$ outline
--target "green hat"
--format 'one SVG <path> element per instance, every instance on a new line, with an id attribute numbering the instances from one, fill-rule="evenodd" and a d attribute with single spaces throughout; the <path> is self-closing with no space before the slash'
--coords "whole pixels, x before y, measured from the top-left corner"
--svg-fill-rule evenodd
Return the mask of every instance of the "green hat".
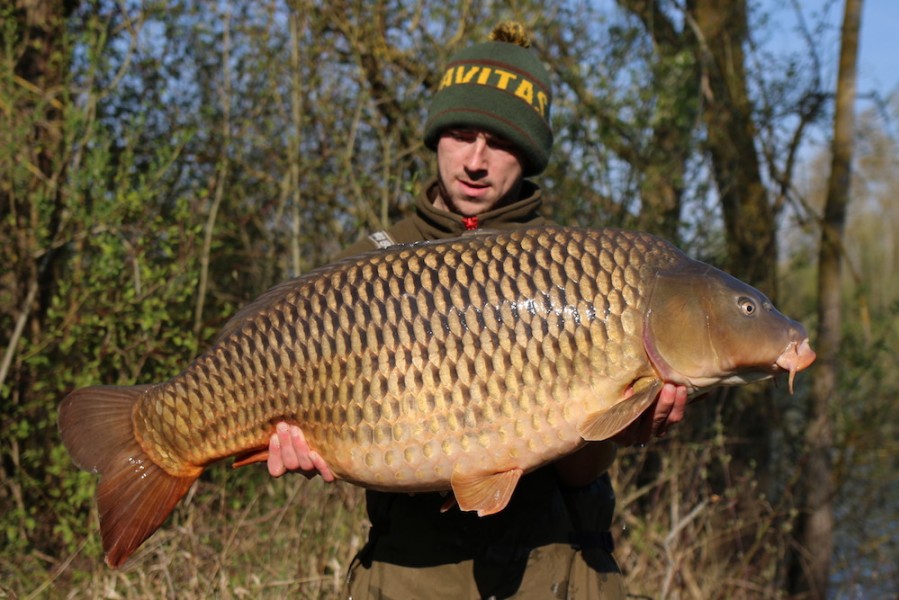
<path id="1" fill-rule="evenodd" d="M 490 41 L 474 45 L 459 52 L 451 58 L 430 107 L 429 116 L 425 125 L 424 140 L 427 147 L 435 151 L 442 131 L 454 127 L 473 127 L 483 129 L 501 137 L 513 144 L 521 153 L 524 176 L 538 175 L 547 165 L 553 141 L 553 135 L 549 122 L 551 99 L 550 79 L 547 72 L 534 53 L 518 44 L 504 41 Z"/>

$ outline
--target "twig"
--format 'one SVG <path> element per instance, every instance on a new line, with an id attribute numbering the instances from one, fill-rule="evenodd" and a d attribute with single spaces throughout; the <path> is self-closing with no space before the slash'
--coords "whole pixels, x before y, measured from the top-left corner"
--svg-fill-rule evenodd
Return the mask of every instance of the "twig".
<path id="1" fill-rule="evenodd" d="M 19 316 L 16 321 L 13 332 L 6 349 L 0 369 L 0 389 L 2 389 L 14 355 L 31 310 L 38 288 L 37 277 L 31 283 Z"/>
<path id="2" fill-rule="evenodd" d="M 88 538 L 85 538 L 79 545 L 77 549 L 56 569 L 53 574 L 49 577 L 36 589 L 27 596 L 26 595 L 25 600 L 31 600 L 38 597 L 43 597 L 43 593 L 68 567 L 75 558 L 75 557 L 79 555 L 86 545 Z"/>

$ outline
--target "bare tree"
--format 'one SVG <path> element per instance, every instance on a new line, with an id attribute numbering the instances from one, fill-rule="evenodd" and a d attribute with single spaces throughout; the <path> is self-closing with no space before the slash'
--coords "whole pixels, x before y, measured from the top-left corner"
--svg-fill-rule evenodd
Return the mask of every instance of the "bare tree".
<path id="1" fill-rule="evenodd" d="M 846 0 L 842 29 L 830 176 L 824 209 L 818 260 L 818 365 L 808 409 L 809 414 L 804 461 L 804 507 L 799 516 L 797 541 L 800 546 L 793 553 L 788 585 L 790 592 L 813 598 L 826 598 L 833 545 L 834 517 L 833 513 L 834 487 L 831 453 L 833 446 L 833 427 L 830 416 L 830 406 L 837 390 L 842 320 L 841 274 L 842 270 L 842 243 L 850 194 L 854 130 L 854 105 L 856 94 L 856 73 L 862 0 Z"/>

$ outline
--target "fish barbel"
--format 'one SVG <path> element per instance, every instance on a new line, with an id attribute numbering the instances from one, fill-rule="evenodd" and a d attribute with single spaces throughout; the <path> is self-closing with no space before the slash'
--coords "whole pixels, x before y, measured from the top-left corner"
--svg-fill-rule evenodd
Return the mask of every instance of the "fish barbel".
<path id="1" fill-rule="evenodd" d="M 693 396 L 711 387 L 741 384 L 788 372 L 791 392 L 794 375 L 815 359 L 804 327 L 779 313 L 762 293 L 717 269 L 691 259 L 668 242 L 642 232 L 547 227 L 404 245 L 340 261 L 277 286 L 236 314 L 213 345 L 180 374 L 161 384 L 126 387 L 96 386 L 72 391 L 60 405 L 59 424 L 63 441 L 77 466 L 100 474 L 97 492 L 102 539 L 108 565 L 118 566 L 161 525 L 204 468 L 218 459 L 235 456 L 243 463 L 264 460 L 269 438 L 279 420 L 295 423 L 338 478 L 372 489 L 406 492 L 452 490 L 460 508 L 488 515 L 504 509 L 521 475 L 580 448 L 586 441 L 610 439 L 652 406 L 664 382 L 685 385 Z"/>

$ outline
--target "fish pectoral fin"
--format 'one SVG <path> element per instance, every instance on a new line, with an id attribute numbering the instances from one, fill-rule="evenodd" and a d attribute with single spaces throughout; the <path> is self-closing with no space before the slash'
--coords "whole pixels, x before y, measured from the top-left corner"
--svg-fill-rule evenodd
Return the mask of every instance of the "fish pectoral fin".
<path id="1" fill-rule="evenodd" d="M 443 513 L 447 512 L 456 506 L 457 506 L 457 502 L 453 493 L 449 493 L 447 498 L 441 506 L 440 508 L 440 512 Z"/>
<path id="2" fill-rule="evenodd" d="M 495 473 L 486 473 L 464 474 L 454 471 L 451 480 L 452 489 L 460 510 L 469 511 L 477 510 L 478 516 L 485 516 L 499 512 L 507 505 L 523 472 L 519 467 L 506 471 Z"/>
<path id="3" fill-rule="evenodd" d="M 233 469 L 261 462 L 267 462 L 269 455 L 268 447 L 267 446 L 263 448 L 250 450 L 236 456 L 232 467 Z"/>
<path id="4" fill-rule="evenodd" d="M 627 395 L 616 403 L 609 409 L 589 414 L 579 426 L 579 433 L 587 441 L 600 441 L 607 440 L 619 433 L 636 420 L 656 400 L 663 384 L 660 379 L 652 379 L 638 380 L 628 391 Z"/>

